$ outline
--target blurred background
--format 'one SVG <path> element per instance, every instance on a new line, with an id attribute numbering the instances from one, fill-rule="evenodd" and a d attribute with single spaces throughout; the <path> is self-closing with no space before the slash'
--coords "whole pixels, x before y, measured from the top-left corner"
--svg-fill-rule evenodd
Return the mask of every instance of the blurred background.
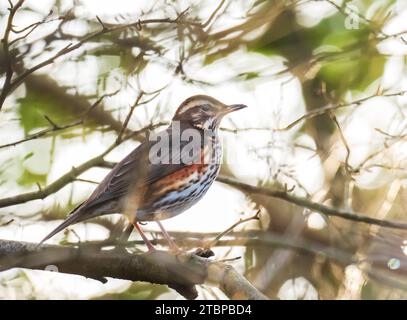
<path id="1" fill-rule="evenodd" d="M 164 128 L 181 102 L 193 94 L 208 94 L 226 103 L 244 103 L 250 107 L 225 118 L 220 133 L 225 147 L 221 175 L 264 189 L 279 189 L 314 202 L 379 219 L 407 221 L 407 7 L 406 0 L 255 0 L 191 1 L 27 0 L 16 10 L 10 26 L 9 18 L 18 1 L 0 0 L 0 37 L 9 39 L 0 47 L 0 81 L 2 89 L 0 123 L 0 239 L 38 242 L 76 206 L 87 198 L 109 169 L 94 166 L 62 182 L 60 178 L 108 149 L 120 134 L 129 111 L 133 110 L 127 129 L 137 132 L 106 155 L 106 161 L 119 161 L 148 135 Z M 202 201 L 183 214 L 162 222 L 185 250 L 199 247 L 199 240 L 212 238 L 238 221 L 260 212 L 260 219 L 240 224 L 213 249 L 217 259 L 242 257 L 231 263 L 268 297 L 281 299 L 407 299 L 407 231 L 324 215 L 279 199 L 253 193 L 216 181 Z M 0 273 L 0 299 L 183 299 L 177 292 L 160 285 L 111 279 L 105 284 L 84 277 L 23 269 L 12 269 Z M 121 224 L 120 215 L 110 215 L 73 226 L 51 239 L 49 243 L 70 245 L 109 238 Z M 225 299 L 225 295 L 217 288 L 200 286 L 199 299 Z M 143 227 L 150 238 L 160 237 L 155 224 L 149 223 Z M 10 198 L 30 192 L 36 193 L 35 198 L 14 200 Z M 46 187 L 53 184 L 49 194 L 40 194 Z M 145 250 L 144 245 L 131 248 L 137 252 Z M 11 64 L 13 86 L 8 85 Z M 139 239 L 135 232 L 130 239 Z"/>

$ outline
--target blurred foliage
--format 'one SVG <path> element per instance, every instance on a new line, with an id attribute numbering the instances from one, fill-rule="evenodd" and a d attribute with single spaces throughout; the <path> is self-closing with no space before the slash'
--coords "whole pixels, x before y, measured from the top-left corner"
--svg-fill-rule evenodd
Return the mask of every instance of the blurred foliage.
<path id="1" fill-rule="evenodd" d="M 167 286 L 140 282 L 137 282 L 130 285 L 128 289 L 122 292 L 118 293 L 109 293 L 101 296 L 95 297 L 92 299 L 103 300 L 152 300 L 157 299 L 160 295 L 166 293 L 170 291 Z"/>
<path id="2" fill-rule="evenodd" d="M 26 95 L 23 98 L 19 99 L 19 107 L 18 109 L 20 117 L 20 122 L 26 134 L 32 133 L 34 129 L 50 127 L 50 123 L 46 118 L 46 116 L 56 123 L 65 123 L 77 119 L 77 114 L 74 114 L 71 109 L 62 103 L 60 99 L 59 99 L 49 92 L 38 92 L 37 90 L 29 88 Z"/>
<path id="3" fill-rule="evenodd" d="M 33 173 L 26 169 L 23 169 L 21 175 L 17 181 L 20 185 L 26 186 L 34 184 L 45 184 L 47 178 L 47 174 L 37 174 Z"/>
<path id="4" fill-rule="evenodd" d="M 356 6 L 363 17 L 369 13 L 369 21 L 361 20 L 357 29 L 344 28 L 347 17 L 341 6 L 311 27 L 304 27 L 299 22 L 295 1 L 253 1 L 253 5 L 236 15 L 232 5 L 244 7 L 250 2 L 229 2 L 216 16 L 213 28 L 211 24 L 204 30 L 187 21 L 200 21 L 195 15 L 204 4 L 199 2 L 193 3 L 178 24 L 157 24 L 131 27 L 104 34 L 65 59 L 84 67 L 96 60 L 97 70 L 94 91 L 91 95 L 82 94 L 80 86 L 74 81 L 68 86 L 64 86 L 54 79 L 52 73 L 35 73 L 24 82 L 25 93 L 18 96 L 16 110 L 8 111 L 11 119 L 18 118 L 18 125 L 24 137 L 54 125 L 62 125 L 78 120 L 101 94 L 112 92 L 112 86 L 134 94 L 141 75 L 154 63 L 159 64 L 174 80 L 206 91 L 213 85 L 189 77 L 194 72 L 220 61 L 243 48 L 268 58 L 283 57 L 287 68 L 286 73 L 294 76 L 301 84 L 301 93 L 308 111 L 343 101 L 349 94 L 370 93 L 372 85 L 381 79 L 390 56 L 380 53 L 377 47 L 380 40 L 380 31 L 390 18 L 389 12 L 396 0 L 369 0 L 345 1 Z M 282 285 L 304 277 L 318 292 L 320 299 L 351 298 L 374 299 L 391 297 L 406 298 L 405 291 L 392 288 L 389 281 L 372 280 L 367 276 L 358 282 L 360 288 L 353 291 L 348 288 L 346 270 L 348 264 L 319 254 L 319 250 L 327 248 L 337 254 L 344 252 L 379 260 L 377 269 L 365 269 L 366 274 L 384 275 L 388 257 L 399 257 L 405 233 L 399 239 L 389 230 L 381 239 L 373 228 L 345 221 L 320 218 L 328 225 L 320 230 L 307 228 L 309 212 L 277 200 L 249 194 L 246 199 L 266 211 L 271 223 L 261 231 L 306 243 L 310 240 L 319 249 L 313 254 L 305 250 L 292 250 L 278 245 L 246 246 L 242 265 L 245 273 L 253 282 L 268 264 L 269 259 L 273 258 L 273 278 L 262 289 L 272 298 L 278 297 Z M 54 144 L 47 155 L 35 150 L 22 148 L 0 163 L 0 186 L 9 182 L 8 174 L 12 165 L 19 168 L 12 181 L 25 189 L 35 190 L 46 184 L 49 172 L 42 174 L 33 173 L 24 163 L 36 156 L 41 159 L 50 159 L 49 171 L 59 151 L 79 137 L 84 144 L 89 136 L 100 140 L 100 135 L 91 135 L 108 131 L 119 131 L 130 103 L 122 98 L 110 109 L 107 104 L 97 108 L 98 115 L 90 117 L 82 126 L 48 134 Z M 346 189 L 355 180 L 339 157 L 331 155 L 342 141 L 331 116 L 326 114 L 310 119 L 293 134 L 293 141 L 306 133 L 311 137 L 326 174 L 321 201 L 337 207 L 346 207 Z M 44 46 L 44 57 L 56 44 L 80 41 L 80 37 L 61 28 L 55 28 L 42 39 L 26 43 L 11 51 L 18 65 L 39 57 L 37 45 Z M 374 216 L 386 202 L 391 185 L 387 184 L 370 190 L 355 186 L 351 191 L 352 209 Z M 171 290 L 164 286 L 144 283 L 134 283 L 122 293 L 109 293 L 94 299 L 154 299 Z M 157 1 L 150 10 L 136 16 L 118 15 L 110 18 L 110 22 L 120 23 L 157 15 L 174 17 L 185 10 L 175 1 Z M 39 211 L 43 220 L 61 219 L 77 205 L 70 194 L 67 200 L 54 203 Z M 63 9 L 59 0 L 54 4 L 66 20 L 60 23 L 78 22 L 85 25 L 84 29 L 95 31 L 102 29 L 101 23 L 87 17 L 75 16 L 75 8 Z M 394 199 L 386 218 L 405 219 L 405 185 Z M 230 81 L 253 83 L 263 75 L 256 65 L 250 65 L 251 69 L 231 76 Z M 155 109 L 147 118 L 160 119 L 159 115 L 171 93 L 165 92 L 163 101 L 154 102 Z M 150 111 L 144 111 L 131 118 L 141 126 L 145 124 L 143 118 Z M 0 46 L 0 74 L 6 70 L 4 52 Z M 282 183 L 270 180 L 261 182 L 263 187 L 272 188 Z M 59 244 L 69 244 L 71 232 L 67 230 Z M 302 226 L 301 232 L 296 233 L 293 224 Z M 61 57 L 52 66 L 65 63 Z M 228 24 L 222 25 L 223 17 L 229 17 Z M 24 9 L 29 13 L 40 14 L 31 9 Z M 324 163 L 327 158 L 332 162 Z M 221 23 L 216 25 L 217 18 Z"/>
<path id="5" fill-rule="evenodd" d="M 337 13 L 323 20 L 315 26 L 310 28 L 298 28 L 294 13 L 288 12 L 281 15 L 275 24 L 281 26 L 277 30 L 274 25 L 255 43 L 251 45 L 253 51 L 268 55 L 281 55 L 288 59 L 288 67 L 293 67 L 307 61 L 312 57 L 316 58 L 322 66 L 316 75 L 314 81 L 327 84 L 327 91 L 334 91 L 336 96 L 340 97 L 349 90 L 355 90 L 362 91 L 383 74 L 384 65 L 386 57 L 378 53 L 375 42 L 371 38 L 371 31 L 368 25 L 361 24 L 360 28 L 347 30 L 344 26 L 346 17 L 341 13 Z"/>

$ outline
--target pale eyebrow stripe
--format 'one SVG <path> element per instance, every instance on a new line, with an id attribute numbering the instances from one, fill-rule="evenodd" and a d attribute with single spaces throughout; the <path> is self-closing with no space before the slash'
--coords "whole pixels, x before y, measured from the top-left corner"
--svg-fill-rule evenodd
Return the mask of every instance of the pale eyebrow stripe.
<path id="1" fill-rule="evenodd" d="M 182 107 L 179 113 L 183 113 L 190 109 L 199 105 L 209 104 L 209 102 L 204 100 L 199 100 L 201 101 L 192 101 L 186 105 Z"/>

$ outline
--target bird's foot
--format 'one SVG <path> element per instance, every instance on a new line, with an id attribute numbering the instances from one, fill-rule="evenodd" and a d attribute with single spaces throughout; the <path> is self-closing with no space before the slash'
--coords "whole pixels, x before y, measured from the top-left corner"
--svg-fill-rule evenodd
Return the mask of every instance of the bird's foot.
<path id="1" fill-rule="evenodd" d="M 146 245 L 148 250 L 148 253 L 153 253 L 157 251 L 150 241 L 145 242 Z"/>
<path id="2" fill-rule="evenodd" d="M 209 248 L 198 248 L 192 253 L 198 256 L 203 258 L 207 258 L 211 257 L 215 255 L 213 251 Z"/>
<path id="3" fill-rule="evenodd" d="M 132 223 L 134 224 L 133 225 L 139 233 L 142 238 L 148 249 L 148 253 L 152 253 L 156 251 L 155 247 L 153 245 L 148 239 L 143 232 L 139 226 L 136 221 Z"/>

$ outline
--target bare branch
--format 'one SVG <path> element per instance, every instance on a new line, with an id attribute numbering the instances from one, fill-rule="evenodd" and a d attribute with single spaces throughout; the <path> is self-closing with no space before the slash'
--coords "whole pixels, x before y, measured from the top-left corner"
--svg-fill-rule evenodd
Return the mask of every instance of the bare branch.
<path id="1" fill-rule="evenodd" d="M 367 216 L 362 214 L 356 213 L 338 208 L 331 207 L 311 201 L 306 198 L 298 197 L 290 194 L 285 191 L 272 190 L 268 188 L 257 187 L 243 183 L 227 177 L 218 177 L 217 181 L 233 186 L 241 190 L 252 193 L 261 194 L 272 197 L 281 199 L 305 208 L 330 216 L 338 217 L 352 221 L 376 225 L 384 227 L 407 230 L 407 223 L 373 218 Z"/>
<path id="2" fill-rule="evenodd" d="M 20 140 L 2 145 L 0 145 L 0 149 L 12 146 L 15 146 L 19 144 L 45 136 L 51 133 L 55 133 L 55 132 L 64 130 L 83 124 L 86 119 L 92 110 L 98 106 L 105 97 L 109 97 L 115 95 L 117 91 L 110 94 L 104 94 L 93 104 L 90 107 L 83 115 L 80 119 L 64 125 L 58 125 L 51 120 L 48 116 L 45 116 L 48 122 L 50 122 L 51 126 L 50 128 L 44 129 L 36 133 L 30 135 Z"/>
<path id="3" fill-rule="evenodd" d="M 15 40 L 10 41 L 9 46 L 13 45 L 19 41 L 26 38 L 40 26 L 46 23 L 47 23 L 64 19 L 62 17 L 58 17 L 53 19 L 47 20 L 53 12 L 51 10 L 48 15 L 43 19 L 40 21 L 31 24 L 25 27 L 20 30 L 16 30 L 15 28 L 12 29 L 13 33 L 19 34 L 25 32 L 26 30 L 30 30 L 28 32 L 21 36 L 14 39 Z"/>
<path id="4" fill-rule="evenodd" d="M 81 174 L 91 168 L 102 165 L 104 161 L 103 158 L 115 148 L 119 145 L 115 143 L 105 151 L 99 155 L 74 168 L 47 186 L 39 190 L 1 199 L 0 200 L 0 208 L 14 205 L 27 202 L 32 200 L 43 199 L 51 194 L 55 193 L 66 185 L 74 181 Z M 138 135 L 143 133 L 154 128 L 157 125 L 151 125 L 144 128 L 134 132 L 125 137 L 122 141 L 124 141 L 135 135 Z"/>
<path id="5" fill-rule="evenodd" d="M 276 129 L 273 131 L 286 131 L 291 129 L 305 120 L 309 119 L 343 108 L 356 107 L 367 101 L 376 97 L 389 97 L 402 96 L 407 93 L 406 89 L 398 92 L 386 94 L 376 94 L 348 103 L 344 103 L 335 105 L 330 104 L 326 106 L 321 108 L 315 109 L 303 115 L 285 127 Z"/>
<path id="6" fill-rule="evenodd" d="M 212 13 L 206 22 L 201 25 L 202 28 L 204 28 L 206 27 L 212 22 L 216 15 L 222 7 L 224 4 L 226 0 L 221 0 L 219 4 L 216 8 Z"/>
<path id="7" fill-rule="evenodd" d="M 10 268 L 19 267 L 42 270 L 51 265 L 57 266 L 59 272 L 79 275 L 105 282 L 105 277 L 110 277 L 135 281 L 144 281 L 169 285 L 187 298 L 192 299 L 196 298 L 197 293 L 193 286 L 200 284 L 206 284 L 217 286 L 231 299 L 254 299 L 263 300 L 268 299 L 231 266 L 220 262 L 208 260 L 192 254 L 184 253 L 174 256 L 166 252 L 158 251 L 151 253 L 134 255 L 115 250 L 105 251 L 100 251 L 93 248 L 80 247 L 76 248 L 59 246 L 44 246 L 37 250 L 35 244 L 14 241 L 0 240 L 0 270 L 5 270 Z"/>
<path id="8" fill-rule="evenodd" d="M 116 140 L 116 144 L 119 144 L 122 140 L 123 135 L 127 127 L 135 108 L 138 106 L 140 101 L 144 94 L 144 92 L 142 91 L 140 91 L 134 103 L 131 107 L 121 129 Z"/>
<path id="9" fill-rule="evenodd" d="M 113 148 L 111 147 L 101 154 L 91 159 L 77 167 L 71 170 L 52 183 L 42 189 L 37 191 L 29 192 L 14 196 L 0 199 L 0 207 L 5 207 L 27 202 L 28 201 L 39 199 L 43 199 L 51 194 L 55 193 L 66 185 L 74 181 L 79 175 L 102 162 L 104 156 L 110 152 Z"/>
<path id="10" fill-rule="evenodd" d="M 0 110 L 7 96 L 23 83 L 27 77 L 36 71 L 46 66 L 55 62 L 59 58 L 79 48 L 84 44 L 100 36 L 110 32 L 122 30 L 133 27 L 154 24 L 189 24 L 197 25 L 195 22 L 184 21 L 183 19 L 179 19 L 181 15 L 173 19 L 166 18 L 158 19 L 147 19 L 127 24 L 115 25 L 109 25 L 104 23 L 97 17 L 98 21 L 102 26 L 101 30 L 92 33 L 85 36 L 80 40 L 74 44 L 70 43 L 51 57 L 24 71 L 12 81 L 11 80 L 13 73 L 10 63 L 9 66 L 10 71 L 7 74 L 5 86 L 3 88 L 0 97 Z M 8 35 L 11 29 L 6 34 L 3 43 L 6 53 L 6 62 L 8 59 L 9 46 L 8 43 Z M 10 26 L 14 15 L 9 14 Z M 14 6 L 14 10 L 18 6 Z M 20 0 L 19 3 L 24 2 Z"/>
<path id="11" fill-rule="evenodd" d="M 2 90 L 0 96 L 0 112 L 6 98 L 11 90 L 12 86 L 12 79 L 14 72 L 12 64 L 12 58 L 10 54 L 10 43 L 9 37 L 13 27 L 13 20 L 15 15 L 18 10 L 23 4 L 25 0 L 19 0 L 14 6 L 10 0 L 9 2 L 10 6 L 9 10 L 9 14 L 5 31 L 3 39 L 1 41 L 3 45 L 3 48 L 6 66 L 6 75 Z"/>
<path id="12" fill-rule="evenodd" d="M 229 233 L 233 231 L 233 229 L 237 227 L 239 225 L 245 223 L 249 221 L 255 220 L 259 220 L 260 218 L 260 210 L 258 210 L 253 216 L 243 219 L 239 219 L 239 221 L 238 221 L 224 231 L 219 234 L 211 241 L 206 245 L 203 247 L 206 249 L 208 249 L 216 245 L 219 241 L 222 238 Z"/>

